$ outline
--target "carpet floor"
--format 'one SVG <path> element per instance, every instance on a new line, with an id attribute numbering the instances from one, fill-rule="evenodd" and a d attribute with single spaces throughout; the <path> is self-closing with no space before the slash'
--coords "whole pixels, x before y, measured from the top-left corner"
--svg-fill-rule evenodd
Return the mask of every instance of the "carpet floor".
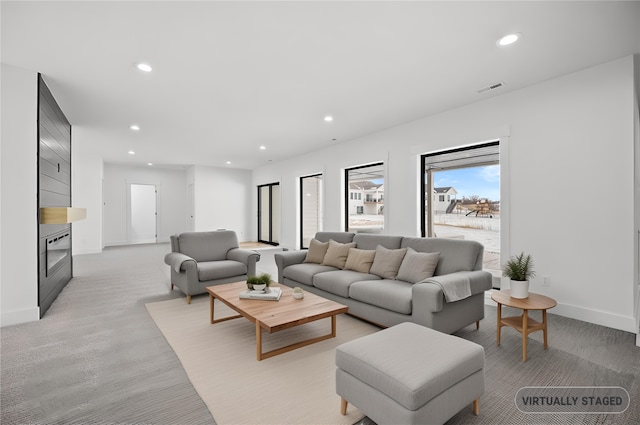
<path id="1" fill-rule="evenodd" d="M 200 297 L 187 306 L 181 299 L 147 304 L 148 311 L 179 358 L 196 390 L 209 408 L 218 424 L 336 424 L 350 425 L 365 416 L 356 409 L 351 409 L 346 417 L 339 413 L 340 398 L 335 391 L 335 348 L 340 344 L 377 331 L 379 328 L 349 316 L 341 315 L 337 316 L 337 337 L 323 341 L 260 361 L 256 360 L 255 326 L 243 317 L 210 325 L 209 320 L 209 299 Z M 263 333 L 263 351 L 267 351 L 331 332 L 330 319 L 324 319 L 271 334 Z M 237 314 L 216 299 L 216 319 Z"/>
<path id="2" fill-rule="evenodd" d="M 193 377 L 182 366 L 182 354 L 176 354 L 150 316 L 144 305 L 176 300 L 176 310 L 189 311 L 181 292 L 169 290 L 169 271 L 162 258 L 169 249 L 167 243 L 106 248 L 103 253 L 74 257 L 74 277 L 41 321 L 0 328 L 1 385 L 0 424 L 215 424 L 225 407 L 205 404 L 199 393 L 197 371 Z M 465 409 L 449 420 L 448 425 L 469 424 L 640 424 L 640 348 L 635 346 L 634 334 L 557 316 L 549 313 L 549 349 L 543 350 L 541 331 L 530 335 L 527 363 L 521 361 L 521 335 L 513 329 L 503 328 L 501 347 L 496 346 L 496 308 L 486 305 L 486 316 L 477 332 L 473 325 L 458 332 L 458 336 L 481 344 L 485 350 L 486 391 L 481 399 L 480 416 L 474 417 L 470 409 Z M 327 401 L 328 418 L 320 423 L 329 423 L 337 412 L 335 389 L 330 386 L 336 364 L 326 358 L 316 372 L 326 380 L 324 395 L 310 394 L 315 384 L 303 378 L 299 371 L 308 369 L 316 352 L 326 345 L 350 337 L 342 320 L 338 324 L 338 337 L 260 362 L 255 362 L 255 332 L 245 319 L 224 322 L 239 329 L 237 339 L 245 340 L 248 348 L 227 353 L 227 358 L 250 352 L 251 366 L 283 362 L 292 368 L 282 367 L 277 377 L 272 376 L 260 385 L 282 423 L 291 411 L 305 409 L 307 405 Z M 631 406 L 622 414 L 559 415 L 523 414 L 515 407 L 514 397 L 522 386 L 579 386 L 604 385 L 625 387 L 631 396 Z M 254 383 L 245 385 L 237 395 L 235 405 L 250 406 L 256 398 L 248 395 L 261 373 L 248 370 L 226 375 L 224 380 L 215 379 L 212 385 L 224 388 L 227 381 L 249 379 Z M 303 395 L 304 404 L 289 404 L 272 385 L 279 381 Z M 265 251 L 258 268 L 275 276 L 272 252 Z M 286 361 L 289 354 L 306 356 L 304 363 Z M 211 333 L 216 325 L 209 325 L 205 314 L 201 324 Z M 203 370 L 217 358 L 202 358 Z M 372 425 L 371 420 L 352 418 L 361 425 Z M 208 297 L 194 297 L 194 303 L 208 303 Z M 369 326 L 350 317 L 341 315 L 345 319 Z M 505 308 L 505 316 L 518 313 Z"/>

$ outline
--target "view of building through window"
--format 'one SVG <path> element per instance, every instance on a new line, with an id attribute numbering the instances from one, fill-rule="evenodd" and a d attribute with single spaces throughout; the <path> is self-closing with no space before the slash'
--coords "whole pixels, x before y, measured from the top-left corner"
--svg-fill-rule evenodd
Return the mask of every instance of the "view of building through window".
<path id="1" fill-rule="evenodd" d="M 423 236 L 466 239 L 475 240 L 483 244 L 484 248 L 483 268 L 498 273 L 501 268 L 500 255 L 500 185 L 499 142 L 487 143 L 423 156 L 424 178 L 424 197 L 423 201 L 425 212 L 423 223 Z"/>
<path id="2" fill-rule="evenodd" d="M 347 169 L 345 171 L 345 177 L 346 187 L 345 191 L 346 201 L 346 231 L 364 233 L 381 233 L 384 228 L 384 165 L 380 163 Z"/>

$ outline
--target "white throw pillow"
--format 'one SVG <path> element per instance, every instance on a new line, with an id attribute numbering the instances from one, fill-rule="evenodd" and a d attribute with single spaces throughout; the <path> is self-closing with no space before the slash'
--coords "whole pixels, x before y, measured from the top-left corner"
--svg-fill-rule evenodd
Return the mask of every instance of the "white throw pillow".
<path id="1" fill-rule="evenodd" d="M 388 249 L 379 244 L 376 248 L 376 252 L 373 263 L 369 272 L 379 276 L 385 279 L 395 279 L 403 259 L 407 251 L 407 248 L 395 249 Z"/>
<path id="2" fill-rule="evenodd" d="M 438 252 L 428 253 L 416 251 L 409 247 L 397 274 L 397 279 L 412 283 L 416 283 L 433 276 L 438 262 L 440 253 Z"/>

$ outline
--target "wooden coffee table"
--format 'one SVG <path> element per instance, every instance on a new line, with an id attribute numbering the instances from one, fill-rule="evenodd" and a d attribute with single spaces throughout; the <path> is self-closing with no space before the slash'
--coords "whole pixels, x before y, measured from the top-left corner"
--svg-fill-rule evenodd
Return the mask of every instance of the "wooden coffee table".
<path id="1" fill-rule="evenodd" d="M 548 348 L 547 339 L 547 317 L 546 310 L 555 307 L 557 304 L 556 300 L 546 296 L 529 292 L 528 298 L 522 299 L 511 297 L 510 290 L 502 290 L 492 292 L 491 299 L 497 303 L 497 345 L 500 346 L 501 327 L 506 326 L 512 327 L 522 333 L 523 362 L 527 360 L 527 343 L 528 335 L 534 331 L 543 330 L 544 350 Z M 502 318 L 502 305 L 524 310 L 522 316 Z M 528 317 L 528 310 L 542 310 L 542 323 Z"/>
<path id="2" fill-rule="evenodd" d="M 271 286 L 279 286 L 283 292 L 279 301 L 247 299 L 240 299 L 239 294 L 247 289 L 246 281 L 207 287 L 206 289 L 210 296 L 210 323 L 213 324 L 237 318 L 244 317 L 255 324 L 256 332 L 256 356 L 258 361 L 324 340 L 331 338 L 336 336 L 336 315 L 348 312 L 348 307 L 305 291 L 304 299 L 299 300 L 292 298 L 292 288 L 274 283 Z M 306 340 L 264 353 L 262 351 L 262 329 L 271 333 L 319 320 L 325 318 L 331 318 L 331 333 Z M 214 319 L 214 299 L 217 299 L 240 314 L 218 319 Z"/>

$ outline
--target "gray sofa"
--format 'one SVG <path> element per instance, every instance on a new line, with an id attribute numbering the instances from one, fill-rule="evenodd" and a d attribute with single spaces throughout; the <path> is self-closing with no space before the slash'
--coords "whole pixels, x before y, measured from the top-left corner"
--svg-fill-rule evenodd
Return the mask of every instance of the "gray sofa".
<path id="1" fill-rule="evenodd" d="M 413 322 L 446 333 L 452 333 L 475 322 L 479 327 L 479 321 L 484 318 L 484 292 L 492 288 L 492 275 L 482 269 L 484 247 L 476 241 L 440 238 L 422 238 L 341 232 L 317 232 L 309 250 L 286 251 L 275 254 L 279 282 L 290 287 L 298 286 L 308 291 L 348 306 L 349 314 L 366 320 L 384 327 L 388 327 L 404 322 Z M 367 261 L 374 260 L 369 269 L 359 267 L 349 258 L 352 254 L 357 259 L 368 255 Z M 336 263 L 334 254 L 338 251 L 345 252 L 345 244 L 351 243 L 345 263 Z M 324 259 L 320 260 L 322 252 L 315 248 L 329 243 Z M 394 254 L 397 262 L 391 268 L 386 258 Z M 435 258 L 435 269 L 424 267 Z M 327 255 L 333 247 L 332 259 L 327 260 Z M 402 257 L 399 267 L 397 261 L 398 256 Z"/>
<path id="2" fill-rule="evenodd" d="M 206 287 L 215 285 L 240 281 L 256 274 L 256 263 L 260 258 L 260 254 L 254 250 L 240 249 L 235 231 L 221 230 L 219 231 L 193 232 L 187 232 L 171 236 L 171 252 L 165 255 L 164 261 L 171 268 L 171 290 L 176 286 L 187 296 L 187 303 L 190 304 L 192 295 L 198 295 L 206 292 Z"/>

